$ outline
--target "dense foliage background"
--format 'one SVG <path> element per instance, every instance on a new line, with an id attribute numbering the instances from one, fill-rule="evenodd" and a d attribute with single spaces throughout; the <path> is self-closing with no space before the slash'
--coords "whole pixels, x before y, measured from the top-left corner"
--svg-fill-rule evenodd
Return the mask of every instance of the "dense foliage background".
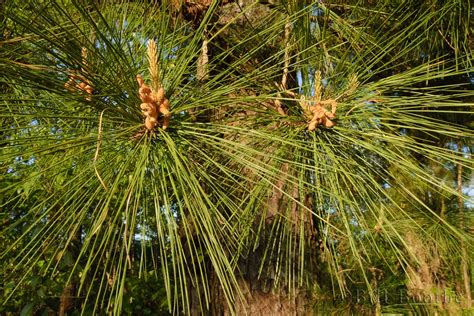
<path id="1" fill-rule="evenodd" d="M 254 314 L 269 315 L 347 313 L 365 314 L 438 312 L 451 313 L 472 312 L 473 224 L 472 129 L 474 125 L 473 8 L 466 0 L 324 1 L 295 0 L 291 1 L 187 1 L 16 1 L 0 2 L 2 27 L 0 46 L 0 209 L 1 313 L 26 315 L 127 314 Z M 141 75 L 150 86 L 161 85 L 170 103 L 172 116 L 166 131 L 159 124 L 152 130 L 145 129 L 136 75 Z M 312 111 L 323 102 L 334 105 L 335 125 L 311 127 Z M 156 42 L 157 53 L 150 52 L 150 42 Z"/>

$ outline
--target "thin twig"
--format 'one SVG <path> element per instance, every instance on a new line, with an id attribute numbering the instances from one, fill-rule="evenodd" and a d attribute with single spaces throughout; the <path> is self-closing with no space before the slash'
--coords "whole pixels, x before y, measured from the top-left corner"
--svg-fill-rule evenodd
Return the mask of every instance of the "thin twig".
<path id="1" fill-rule="evenodd" d="M 204 81 L 208 79 L 208 64 L 209 60 L 208 51 L 208 42 L 206 37 L 205 36 L 202 43 L 201 52 L 201 53 L 198 58 L 197 65 L 197 79 L 200 81 Z"/>
<path id="2" fill-rule="evenodd" d="M 438 29 L 439 34 L 443 37 L 444 41 L 448 44 L 448 46 L 454 50 L 456 53 L 457 51 L 457 49 L 453 46 L 452 45 L 444 35 L 441 31 L 442 30 Z"/>
<path id="3" fill-rule="evenodd" d="M 102 138 L 102 123 L 103 113 L 104 113 L 106 109 L 104 109 L 100 114 L 99 121 L 98 134 L 97 145 L 95 155 L 93 161 L 95 172 L 101 184 L 107 192 L 107 187 L 104 182 L 99 173 L 97 167 L 97 161 L 99 153 L 99 149 L 101 144 Z"/>
<path id="4" fill-rule="evenodd" d="M 285 45 L 284 60 L 284 66 L 282 79 L 281 84 L 284 89 L 287 89 L 287 82 L 289 70 L 290 52 L 290 40 L 291 24 L 289 19 L 288 17 L 285 26 L 284 41 Z"/>
<path id="5" fill-rule="evenodd" d="M 287 84 L 289 69 L 290 50 L 290 46 L 289 39 L 290 41 L 291 24 L 289 18 L 287 18 L 285 25 L 284 41 L 285 45 L 284 60 L 284 66 L 282 78 L 281 83 L 281 90 L 286 90 L 287 88 Z M 275 104 L 278 112 L 282 115 L 286 115 L 286 113 L 283 108 L 281 101 L 278 99 L 281 99 L 281 93 L 277 91 L 277 99 L 275 99 Z"/>

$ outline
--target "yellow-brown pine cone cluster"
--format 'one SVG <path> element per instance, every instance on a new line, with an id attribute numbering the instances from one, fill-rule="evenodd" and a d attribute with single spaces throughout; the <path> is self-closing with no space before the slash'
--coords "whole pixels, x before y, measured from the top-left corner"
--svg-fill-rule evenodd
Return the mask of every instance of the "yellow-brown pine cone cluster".
<path id="1" fill-rule="evenodd" d="M 69 76 L 69 80 L 65 83 L 64 87 L 68 90 L 71 91 L 75 91 L 79 90 L 84 92 L 88 94 L 88 95 L 85 100 L 91 101 L 91 95 L 93 94 L 94 90 L 93 88 L 84 77 L 74 74 L 70 74 Z"/>
<path id="2" fill-rule="evenodd" d="M 336 123 L 330 120 L 336 118 L 336 113 L 337 104 L 335 100 L 329 99 L 331 100 L 322 101 L 318 103 L 314 106 L 307 106 L 308 110 L 312 115 L 311 119 L 308 126 L 308 130 L 311 131 L 315 130 L 320 124 L 327 128 L 332 128 Z M 326 104 L 330 104 L 332 108 L 330 112 L 323 106 Z"/>
<path id="3" fill-rule="evenodd" d="M 140 106 L 142 112 L 145 117 L 145 127 L 149 130 L 153 130 L 155 126 L 159 125 L 159 119 L 160 115 L 163 117 L 162 128 L 165 129 L 169 126 L 169 121 L 171 113 L 170 108 L 169 100 L 165 96 L 164 90 L 161 86 L 157 91 L 153 91 L 150 87 L 146 85 L 143 78 L 138 74 L 136 77 L 139 87 L 139 96 L 142 102 Z"/>

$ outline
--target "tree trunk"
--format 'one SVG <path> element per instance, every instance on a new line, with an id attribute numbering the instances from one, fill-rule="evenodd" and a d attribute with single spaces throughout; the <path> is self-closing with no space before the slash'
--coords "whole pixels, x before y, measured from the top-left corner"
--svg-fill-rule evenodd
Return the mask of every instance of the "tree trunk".
<path id="1" fill-rule="evenodd" d="M 279 315 L 285 316 L 290 315 L 313 315 L 312 308 L 312 302 L 310 294 L 303 286 L 292 289 L 287 284 L 275 285 L 276 279 L 274 264 L 265 264 L 260 275 L 259 272 L 262 260 L 266 260 L 264 247 L 260 247 L 256 251 L 249 254 L 247 258 L 241 261 L 239 265 L 239 269 L 236 273 L 240 291 L 242 295 L 237 297 L 234 303 L 228 306 L 216 277 L 213 275 L 212 279 L 211 300 L 209 315 L 260 315 L 264 316 Z M 279 277 L 283 279 L 284 275 Z"/>
<path id="2" fill-rule="evenodd" d="M 74 302 L 76 287 L 76 283 L 73 278 L 70 283 L 65 285 L 60 297 L 60 303 L 58 313 L 59 316 L 64 316 L 68 311 L 74 307 Z M 82 227 L 78 227 L 80 228 L 75 231 L 71 232 L 72 236 L 70 243 L 67 248 L 67 249 L 71 254 L 73 260 L 75 261 L 79 256 L 79 249 L 81 249 L 81 241 Z"/>
<path id="3" fill-rule="evenodd" d="M 293 199 L 298 200 L 300 192 L 297 187 L 289 188 L 283 175 L 290 172 L 288 164 L 284 163 L 281 167 L 282 175 L 275 184 L 272 196 L 267 199 L 267 212 L 263 212 L 265 226 L 259 230 L 257 222 L 254 229 L 259 241 L 258 247 L 239 260 L 238 267 L 235 271 L 241 295 L 236 298 L 232 306 L 227 306 L 221 289 L 216 276 L 213 275 L 211 283 L 211 315 L 313 315 L 313 299 L 306 283 L 297 281 L 302 266 L 306 277 L 309 273 L 312 283 L 319 283 L 320 262 L 313 262 L 319 260 L 317 238 L 314 238 L 315 232 L 311 218 L 311 214 L 300 207 L 292 200 L 281 192 L 291 193 Z M 300 265 L 301 255 L 299 251 L 300 225 L 304 225 L 305 253 L 305 260 L 304 265 Z M 278 225 L 286 225 L 287 231 L 278 233 L 272 232 L 273 228 Z M 309 208 L 312 201 L 307 195 L 302 202 Z M 292 252 L 285 254 L 291 241 Z M 275 242 L 280 244 L 274 248 Z"/>
<path id="4" fill-rule="evenodd" d="M 311 308 L 308 296 L 304 291 L 298 291 L 291 295 L 284 293 L 280 290 L 276 290 L 267 292 L 257 288 L 252 289 L 259 282 L 256 280 L 247 281 L 242 279 L 239 283 L 243 294 L 243 299 L 238 299 L 235 305 L 235 311 L 236 315 L 250 315 L 275 316 L 280 315 L 284 316 L 291 315 L 312 315 Z M 231 315 L 230 311 L 227 310 L 223 315 Z"/>
<path id="5" fill-rule="evenodd" d="M 60 316 L 64 316 L 69 309 L 73 306 L 73 303 L 72 298 L 74 290 L 74 286 L 73 284 L 69 284 L 64 288 L 60 298 L 60 302 L 58 314 Z"/>
<path id="6" fill-rule="evenodd" d="M 202 295 L 203 291 L 190 286 L 189 296 L 191 303 L 190 311 L 192 315 L 198 314 L 221 315 L 312 315 L 311 297 L 305 286 L 296 284 L 292 279 L 291 284 L 286 284 L 285 273 L 290 273 L 296 278 L 299 252 L 295 251 L 284 259 L 289 261 L 284 263 L 279 252 L 287 246 L 272 248 L 275 238 L 270 238 L 272 226 L 284 216 L 291 222 L 285 235 L 291 235 L 292 242 L 296 244 L 299 239 L 300 225 L 305 225 L 305 238 L 310 245 L 305 245 L 305 251 L 319 249 L 315 244 L 318 238 L 309 238 L 314 232 L 310 213 L 302 209 L 282 192 L 289 194 L 297 201 L 301 196 L 298 187 L 288 187 L 286 174 L 291 171 L 287 162 L 280 166 L 281 175 L 275 183 L 272 194 L 266 202 L 266 209 L 262 213 L 265 227 L 258 229 L 260 218 L 255 221 L 255 231 L 260 242 L 257 248 L 253 250 L 244 258 L 239 259 L 238 267 L 235 272 L 241 295 L 237 295 L 234 302 L 229 307 L 217 277 L 214 272 L 210 272 L 210 301 L 209 308 L 204 308 L 205 299 Z M 233 23 L 235 27 L 245 29 L 248 23 L 253 23 L 270 13 L 269 6 L 261 4 L 255 5 L 254 0 L 241 0 L 239 1 L 223 1 L 218 13 L 218 24 L 230 23 L 235 17 L 240 16 Z M 291 61 L 289 40 L 291 31 L 291 23 L 287 21 L 283 33 L 285 49 L 284 64 L 280 85 L 286 89 L 297 87 L 296 71 L 290 67 Z M 209 76 L 208 62 L 214 51 L 218 51 L 227 45 L 227 41 L 223 40 L 217 47 L 211 46 L 204 37 L 200 55 L 197 61 L 197 69 L 196 78 L 203 83 Z M 314 261 L 318 256 L 305 254 L 305 259 Z M 277 265 L 293 270 L 277 272 Z M 305 205 L 313 203 L 308 197 L 304 201 Z M 209 120 L 207 114 L 205 119 L 196 119 L 201 122 Z M 244 10 L 248 6 L 254 6 L 252 10 Z M 207 271 L 211 271 L 212 267 L 209 263 Z M 199 109 L 194 109 L 190 111 L 199 113 Z M 239 16 L 243 9 L 245 15 Z M 261 56 L 262 60 L 269 56 Z M 199 19 L 194 15 L 194 21 Z M 298 245 L 291 244 L 297 249 Z"/>

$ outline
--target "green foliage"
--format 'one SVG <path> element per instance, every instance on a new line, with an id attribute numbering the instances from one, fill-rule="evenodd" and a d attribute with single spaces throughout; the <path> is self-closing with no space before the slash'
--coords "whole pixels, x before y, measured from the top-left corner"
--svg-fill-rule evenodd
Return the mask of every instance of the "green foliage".
<path id="1" fill-rule="evenodd" d="M 467 1 L 352 1 L 343 4 L 284 0 L 275 5 L 247 4 L 232 15 L 235 3 L 223 5 L 216 1 L 191 19 L 166 0 L 159 5 L 145 1 L 90 2 L 78 1 L 44 1 L 4 4 L 7 28 L 0 43 L 1 103 L 0 203 L 2 226 L 0 233 L 2 271 L 0 312 L 16 312 L 26 315 L 57 311 L 71 284 L 74 292 L 70 310 L 78 314 L 145 314 L 190 313 L 198 296 L 200 308 L 207 310 L 218 288 L 231 311 L 242 294 L 239 283 L 245 261 L 255 256 L 255 278 L 270 280 L 270 287 L 286 289 L 290 296 L 298 288 L 310 289 L 318 310 L 326 308 L 324 301 L 339 298 L 343 301 L 361 289 L 368 295 L 366 303 L 326 304 L 334 310 L 354 310 L 367 314 L 373 301 L 382 304 L 376 293 L 405 291 L 407 296 L 446 290 L 459 292 L 460 272 L 451 272 L 463 264 L 461 252 L 467 248 L 468 262 L 472 262 L 472 233 L 465 230 L 472 221 L 472 206 L 457 188 L 456 167 L 462 166 L 465 184 L 472 175 L 471 149 L 474 97 L 471 79 L 473 68 L 471 9 Z M 171 127 L 148 133 L 144 130 L 135 75 L 140 74 L 150 83 L 146 43 L 152 38 L 157 42 L 160 79 L 171 104 Z M 337 125 L 333 128 L 320 127 L 311 132 L 298 95 L 312 96 L 320 83 L 322 100 L 337 100 Z M 93 95 L 64 87 L 72 73 L 78 75 L 95 89 Z M 204 38 L 208 44 L 207 79 L 198 78 Z M 416 287 L 416 277 L 430 284 L 424 288 Z M 289 74 L 287 87 L 281 84 L 285 71 Z M 321 71 L 321 83 L 315 81 L 316 71 Z M 384 306 L 389 312 L 395 303 Z"/>

